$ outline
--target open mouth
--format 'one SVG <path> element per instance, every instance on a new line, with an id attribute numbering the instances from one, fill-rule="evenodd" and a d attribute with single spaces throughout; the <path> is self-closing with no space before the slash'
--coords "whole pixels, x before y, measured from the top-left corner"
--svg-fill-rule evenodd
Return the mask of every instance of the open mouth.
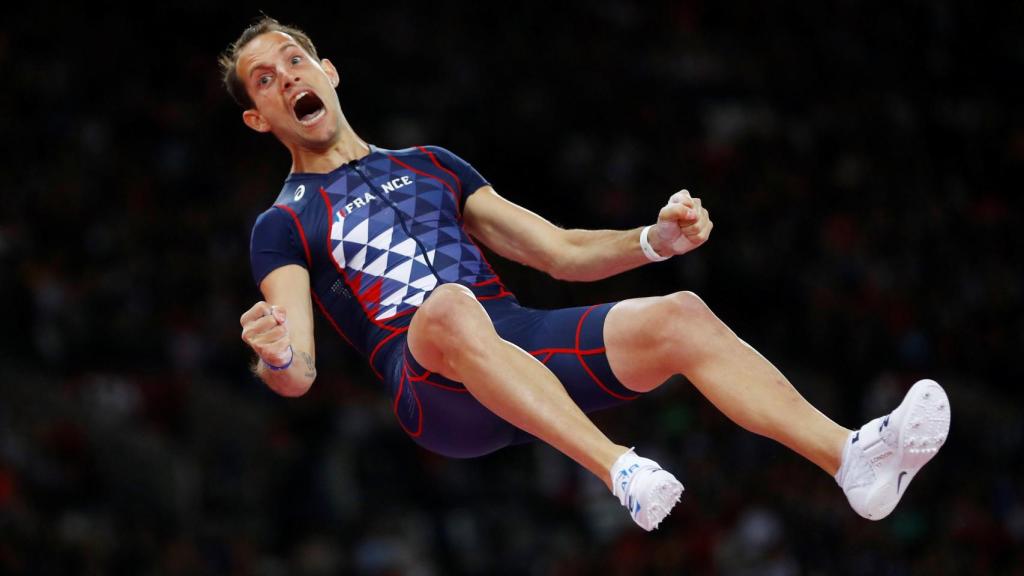
<path id="1" fill-rule="evenodd" d="M 325 112 L 325 106 L 321 99 L 313 92 L 305 92 L 298 97 L 293 104 L 293 111 L 298 121 L 305 125 L 311 124 L 321 117 Z"/>

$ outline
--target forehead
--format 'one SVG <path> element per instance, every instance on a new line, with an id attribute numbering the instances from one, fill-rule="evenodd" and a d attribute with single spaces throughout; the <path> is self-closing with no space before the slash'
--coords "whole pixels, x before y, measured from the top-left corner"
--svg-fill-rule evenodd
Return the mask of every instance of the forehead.
<path id="1" fill-rule="evenodd" d="M 244 78 L 247 72 L 257 65 L 272 61 L 280 52 L 285 45 L 293 44 L 298 46 L 298 42 L 289 34 L 279 31 L 272 31 L 260 35 L 250 41 L 239 51 L 237 61 L 236 70 L 239 75 Z"/>

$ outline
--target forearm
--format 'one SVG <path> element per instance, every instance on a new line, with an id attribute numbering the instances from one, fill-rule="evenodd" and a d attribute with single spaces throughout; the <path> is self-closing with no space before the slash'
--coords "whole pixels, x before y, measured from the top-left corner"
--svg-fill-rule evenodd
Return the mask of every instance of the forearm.
<path id="1" fill-rule="evenodd" d="M 288 397 L 296 397 L 305 394 L 311 387 L 316 377 L 315 362 L 311 354 L 293 347 L 293 357 L 288 367 L 280 370 L 273 370 L 263 361 L 258 358 L 253 367 L 253 372 L 271 389 L 280 395 Z"/>
<path id="2" fill-rule="evenodd" d="M 606 278 L 633 269 L 650 262 L 641 249 L 640 244 L 641 227 L 629 230 L 584 230 L 580 229 L 566 230 L 564 236 L 566 244 L 557 262 L 548 272 L 555 278 L 571 281 L 592 281 Z"/>

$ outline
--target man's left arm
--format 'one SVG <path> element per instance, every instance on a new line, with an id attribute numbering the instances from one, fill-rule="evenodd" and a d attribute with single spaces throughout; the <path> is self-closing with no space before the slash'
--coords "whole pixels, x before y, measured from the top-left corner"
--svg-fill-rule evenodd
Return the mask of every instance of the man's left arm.
<path id="1" fill-rule="evenodd" d="M 651 262 L 654 258 L 684 254 L 698 247 L 707 240 L 713 225 L 699 198 L 694 198 L 684 190 L 673 195 L 659 213 L 656 225 L 628 230 L 601 230 L 563 229 L 534 213 L 501 197 L 488 185 L 468 197 L 464 213 L 467 231 L 501 256 L 545 272 L 557 279 L 573 281 L 591 281 L 609 277 Z M 641 247 L 641 235 L 647 227 L 648 251 Z"/>

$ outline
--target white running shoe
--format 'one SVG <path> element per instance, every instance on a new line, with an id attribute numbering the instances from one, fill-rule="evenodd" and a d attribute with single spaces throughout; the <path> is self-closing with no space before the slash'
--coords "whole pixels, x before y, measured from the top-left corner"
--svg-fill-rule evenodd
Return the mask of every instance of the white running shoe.
<path id="1" fill-rule="evenodd" d="M 851 434 L 844 448 L 841 466 L 835 477 L 854 510 L 863 517 L 872 520 L 880 520 L 890 514 L 919 470 L 934 457 L 947 438 L 951 416 L 948 397 L 940 385 L 932 380 L 920 380 L 911 387 L 900 406 L 887 416 L 876 418 Z"/>
<path id="2" fill-rule="evenodd" d="M 632 448 L 616 460 L 611 469 L 613 493 L 628 510 L 634 521 L 646 531 L 653 531 L 680 500 L 683 486 L 672 474 L 664 470 L 653 460 L 637 456 Z"/>

